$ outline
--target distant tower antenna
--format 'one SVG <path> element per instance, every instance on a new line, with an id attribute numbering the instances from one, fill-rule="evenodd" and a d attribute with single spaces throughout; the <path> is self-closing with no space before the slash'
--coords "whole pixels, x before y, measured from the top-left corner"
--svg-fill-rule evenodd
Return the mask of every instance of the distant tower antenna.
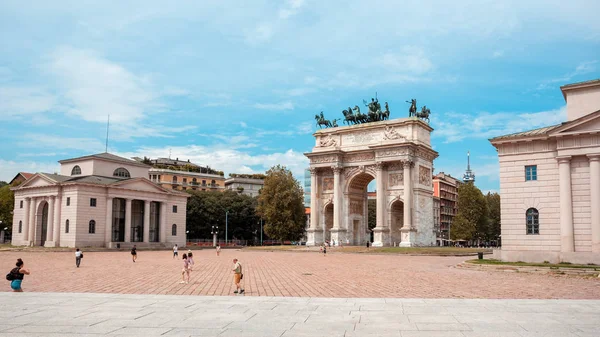
<path id="1" fill-rule="evenodd" d="M 171 159 L 171 149 L 169 149 L 169 159 Z"/>
<path id="2" fill-rule="evenodd" d="M 108 153 L 107 149 L 108 149 L 109 130 L 110 116 L 111 115 L 108 115 L 107 124 L 107 130 L 106 139 L 105 152 Z"/>

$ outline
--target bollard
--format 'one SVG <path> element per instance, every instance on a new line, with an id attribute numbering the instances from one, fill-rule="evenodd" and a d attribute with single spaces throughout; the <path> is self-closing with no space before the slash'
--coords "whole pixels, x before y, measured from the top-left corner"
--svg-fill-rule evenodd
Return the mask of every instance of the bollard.
<path id="1" fill-rule="evenodd" d="M 483 259 L 483 252 L 479 252 L 477 253 L 478 255 L 478 259 L 481 260 Z"/>
<path id="2" fill-rule="evenodd" d="M 120 249 L 120 243 L 117 243 L 116 248 L 119 249 Z"/>

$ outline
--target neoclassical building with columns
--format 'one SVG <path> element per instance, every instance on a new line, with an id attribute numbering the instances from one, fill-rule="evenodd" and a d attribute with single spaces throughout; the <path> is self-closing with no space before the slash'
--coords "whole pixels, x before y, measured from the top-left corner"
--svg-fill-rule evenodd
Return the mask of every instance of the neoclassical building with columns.
<path id="1" fill-rule="evenodd" d="M 502 247 L 494 252 L 496 258 L 509 261 L 593 263 L 600 264 L 600 79 L 562 86 L 561 90 L 566 103 L 567 121 L 560 124 L 533 130 L 497 137 L 489 140 L 498 152 L 500 166 L 501 230 Z"/>
<path id="2" fill-rule="evenodd" d="M 304 154 L 310 159 L 311 184 L 310 215 L 310 224 L 307 230 L 307 245 L 318 245 L 326 241 L 334 240 L 343 244 L 361 245 L 372 238 L 368 225 L 367 186 L 372 180 L 376 180 L 377 202 L 376 226 L 372 231 L 373 246 L 434 246 L 436 239 L 433 217 L 433 193 L 432 180 L 433 160 L 439 155 L 431 148 L 430 133 L 433 129 L 425 122 L 414 117 L 319 130 L 314 134 L 316 142 L 312 152 Z"/>
<path id="3" fill-rule="evenodd" d="M 59 161 L 61 174 L 36 173 L 14 189 L 15 201 L 13 223 L 12 244 L 24 246 L 65 247 L 131 247 L 134 243 L 139 247 L 156 247 L 186 244 L 186 209 L 188 194 L 163 188 L 147 179 L 150 167 L 141 163 L 107 153 L 103 153 Z"/>

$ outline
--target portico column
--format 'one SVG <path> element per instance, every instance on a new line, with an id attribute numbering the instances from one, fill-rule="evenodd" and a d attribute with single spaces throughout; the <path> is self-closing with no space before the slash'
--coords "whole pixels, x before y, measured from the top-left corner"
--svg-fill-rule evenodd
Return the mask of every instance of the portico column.
<path id="1" fill-rule="evenodd" d="M 341 191 L 341 185 L 340 176 L 343 168 L 339 166 L 333 166 L 332 169 L 334 173 L 334 193 L 333 197 L 334 201 L 333 228 L 340 229 L 341 213 L 342 200 Z"/>
<path id="2" fill-rule="evenodd" d="M 61 213 L 62 197 L 58 196 L 57 196 L 55 201 L 54 208 L 55 208 L 54 213 L 53 238 L 55 248 L 60 246 L 60 237 L 61 217 Z"/>
<path id="3" fill-rule="evenodd" d="M 107 203 L 105 221 L 105 246 L 108 247 L 109 243 L 112 242 L 112 222 L 113 204 L 113 200 L 112 196 L 107 198 Z"/>
<path id="4" fill-rule="evenodd" d="M 48 242 L 52 242 L 53 240 L 54 217 L 54 212 L 55 196 L 50 196 L 49 199 L 48 212 L 48 216 L 47 225 L 48 223 L 47 232 L 47 236 L 45 241 Z"/>
<path id="5" fill-rule="evenodd" d="M 25 214 L 24 218 L 22 231 L 23 235 L 23 241 L 27 242 L 29 237 L 29 224 L 30 208 L 30 204 L 31 198 L 27 197 L 25 200 L 24 210 Z"/>
<path id="6" fill-rule="evenodd" d="M 318 227 L 319 216 L 318 213 L 317 187 L 318 179 L 318 173 L 316 168 L 310 168 L 311 178 L 311 197 L 310 208 L 311 206 L 310 215 L 310 229 L 317 229 Z"/>
<path id="7" fill-rule="evenodd" d="M 35 210 L 36 212 L 36 205 L 37 201 L 36 198 L 31 198 L 29 213 L 29 221 L 28 236 L 27 245 L 31 245 L 31 241 L 35 241 L 35 228 L 37 224 L 36 221 Z"/>
<path id="8" fill-rule="evenodd" d="M 412 190 L 411 167 L 414 164 L 410 161 L 404 161 L 403 166 L 403 174 L 404 192 L 403 199 L 404 197 L 403 212 L 403 225 L 402 229 L 410 229 L 412 226 L 412 213 L 411 215 L 412 207 Z"/>
<path id="9" fill-rule="evenodd" d="M 161 202 L 160 205 L 160 222 L 159 226 L 160 238 L 160 242 L 166 242 L 167 230 L 168 227 L 166 219 L 167 207 L 166 202 Z"/>
<path id="10" fill-rule="evenodd" d="M 144 210 L 143 239 L 142 241 L 147 243 L 148 241 L 149 243 L 149 237 L 150 217 L 150 202 L 149 200 L 145 200 L 144 206 Z"/>
<path id="11" fill-rule="evenodd" d="M 375 166 L 376 172 L 376 228 L 381 229 L 385 228 L 385 195 L 384 186 L 383 167 L 383 163 L 377 162 Z"/>
<path id="12" fill-rule="evenodd" d="M 595 154 L 593 155 L 588 155 L 590 167 L 590 189 L 591 199 L 590 197 L 591 205 L 591 228 L 592 248 L 592 252 L 596 253 L 600 252 L 600 154 Z"/>
<path id="13" fill-rule="evenodd" d="M 126 200 L 125 222 L 125 242 L 131 242 L 131 227 L 132 207 L 132 199 L 128 198 Z"/>
<path id="14" fill-rule="evenodd" d="M 570 156 L 564 157 L 557 158 L 559 165 L 559 175 L 560 207 L 560 226 L 561 248 L 561 252 L 574 252 L 574 236 L 573 219 L 572 196 L 571 179 Z"/>

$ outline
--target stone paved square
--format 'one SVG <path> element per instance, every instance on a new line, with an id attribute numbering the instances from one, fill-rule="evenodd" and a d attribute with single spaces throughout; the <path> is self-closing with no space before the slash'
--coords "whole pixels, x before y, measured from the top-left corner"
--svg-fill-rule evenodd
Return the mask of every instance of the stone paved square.
<path id="1" fill-rule="evenodd" d="M 231 271 L 232 259 L 237 256 L 243 265 L 246 297 L 263 296 L 345 298 L 440 298 L 581 299 L 600 299 L 600 279 L 460 269 L 454 266 L 471 257 L 449 257 L 363 254 L 328 253 L 326 257 L 315 252 L 277 252 L 224 250 L 218 258 L 213 250 L 196 250 L 194 254 L 195 265 L 189 284 L 180 284 L 181 259 L 173 259 L 171 251 L 139 251 L 137 263 L 132 262 L 129 252 L 86 252 L 80 268 L 75 267 L 74 252 L 0 251 L 0 269 L 9 272 L 17 258 L 22 258 L 33 274 L 24 278 L 23 289 L 27 292 L 58 292 L 175 295 L 233 296 L 234 288 Z M 349 310 L 380 310 L 385 308 L 383 300 L 354 309 L 354 301 L 342 305 Z M 406 310 L 410 314 L 444 314 L 440 311 L 430 312 L 417 301 Z M 119 303 L 118 307 L 154 305 L 139 303 Z M 453 309 L 469 313 L 480 308 L 461 307 Z M 315 307 L 305 307 L 309 310 L 320 310 L 327 305 L 326 301 Z M 1 291 L 11 291 L 7 281 Z M 116 306 L 115 302 L 106 302 L 103 306 Z M 339 301 L 330 305 L 340 306 Z"/>

